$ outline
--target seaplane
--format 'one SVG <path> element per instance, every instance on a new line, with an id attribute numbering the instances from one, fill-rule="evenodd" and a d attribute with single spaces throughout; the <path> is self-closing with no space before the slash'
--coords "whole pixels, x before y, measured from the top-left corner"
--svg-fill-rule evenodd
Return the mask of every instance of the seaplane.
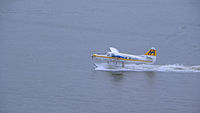
<path id="1" fill-rule="evenodd" d="M 95 65 L 97 66 L 98 63 L 102 64 L 104 60 L 105 62 L 103 63 L 111 66 L 118 66 L 125 67 L 125 63 L 126 65 L 131 64 L 154 64 L 156 61 L 157 52 L 155 48 L 153 47 L 147 52 L 143 55 L 134 55 L 130 54 L 120 53 L 119 50 L 113 47 L 109 47 L 109 49 L 110 51 L 104 54 L 100 53 L 98 53 L 92 54 L 92 58 L 94 62 Z"/>

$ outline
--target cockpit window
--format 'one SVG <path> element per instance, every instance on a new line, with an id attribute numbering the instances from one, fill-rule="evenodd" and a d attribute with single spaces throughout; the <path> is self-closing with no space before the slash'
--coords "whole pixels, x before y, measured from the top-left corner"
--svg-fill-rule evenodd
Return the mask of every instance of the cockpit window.
<path id="1" fill-rule="evenodd" d="M 108 56 L 111 56 L 111 54 L 109 53 L 105 54 Z"/>

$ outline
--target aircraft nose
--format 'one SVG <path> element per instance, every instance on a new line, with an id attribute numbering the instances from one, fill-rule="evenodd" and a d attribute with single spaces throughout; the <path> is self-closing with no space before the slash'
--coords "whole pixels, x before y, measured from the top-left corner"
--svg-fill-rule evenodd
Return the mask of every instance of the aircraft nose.
<path id="1" fill-rule="evenodd" d="M 92 57 L 96 57 L 98 55 L 94 54 L 93 53 Z"/>

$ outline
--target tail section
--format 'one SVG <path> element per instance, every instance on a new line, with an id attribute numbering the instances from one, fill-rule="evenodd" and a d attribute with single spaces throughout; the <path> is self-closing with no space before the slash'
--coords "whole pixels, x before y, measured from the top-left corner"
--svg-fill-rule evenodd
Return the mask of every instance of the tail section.
<path id="1" fill-rule="evenodd" d="M 155 48 L 153 46 L 148 52 L 143 55 L 153 56 L 157 56 L 157 52 Z"/>
<path id="2" fill-rule="evenodd" d="M 148 52 L 143 55 L 147 55 L 145 56 L 148 57 L 152 58 L 152 64 L 156 62 L 157 51 L 156 50 L 153 46 Z"/>

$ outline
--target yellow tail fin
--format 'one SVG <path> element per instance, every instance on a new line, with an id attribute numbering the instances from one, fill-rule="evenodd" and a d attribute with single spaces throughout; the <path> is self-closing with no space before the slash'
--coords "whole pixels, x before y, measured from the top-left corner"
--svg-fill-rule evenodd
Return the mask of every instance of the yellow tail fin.
<path id="1" fill-rule="evenodd" d="M 153 46 L 148 52 L 143 55 L 147 55 L 152 56 L 157 56 L 157 52 L 155 48 Z"/>

